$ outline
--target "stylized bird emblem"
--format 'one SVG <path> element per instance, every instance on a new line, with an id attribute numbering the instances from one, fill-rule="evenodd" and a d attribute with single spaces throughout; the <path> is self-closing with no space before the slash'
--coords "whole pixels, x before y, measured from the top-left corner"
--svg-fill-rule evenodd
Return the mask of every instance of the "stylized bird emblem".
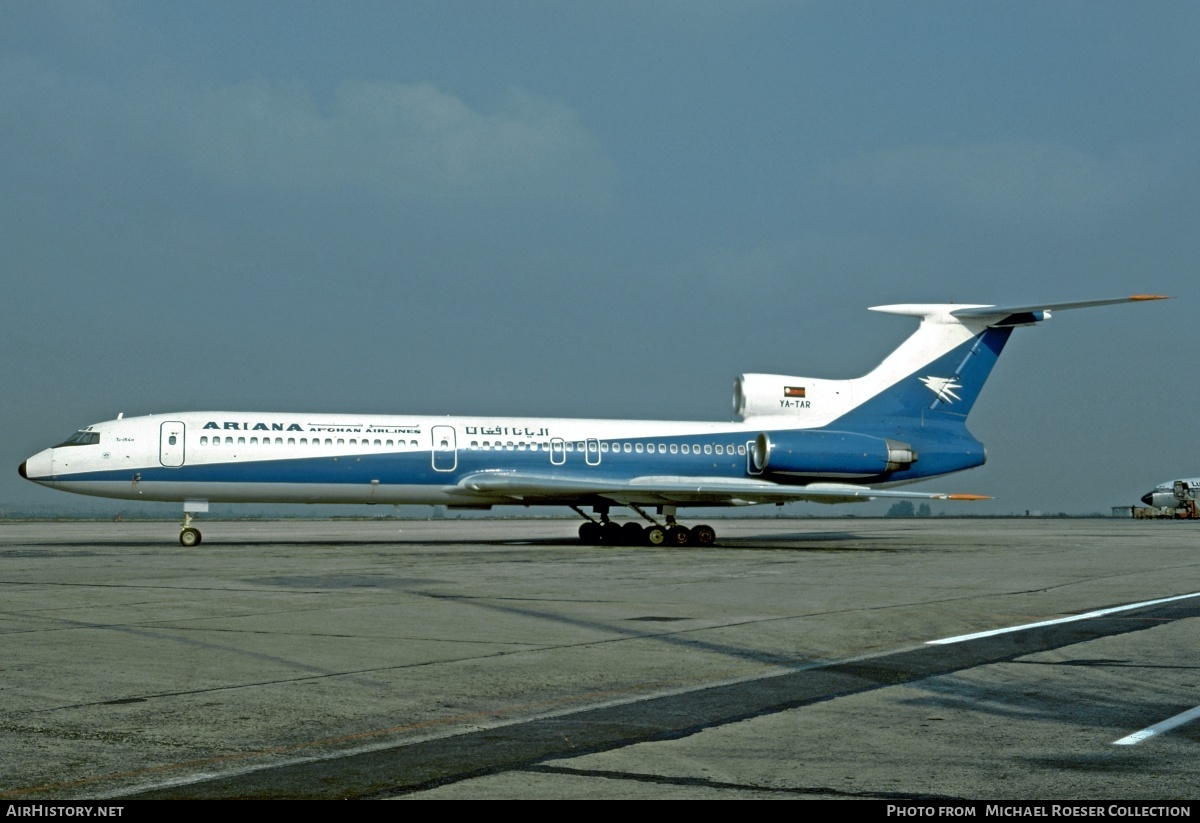
<path id="1" fill-rule="evenodd" d="M 946 378 L 930 376 L 921 378 L 921 382 L 935 394 L 940 401 L 947 403 L 952 403 L 961 399 L 954 391 L 963 388 L 956 378 Z"/>

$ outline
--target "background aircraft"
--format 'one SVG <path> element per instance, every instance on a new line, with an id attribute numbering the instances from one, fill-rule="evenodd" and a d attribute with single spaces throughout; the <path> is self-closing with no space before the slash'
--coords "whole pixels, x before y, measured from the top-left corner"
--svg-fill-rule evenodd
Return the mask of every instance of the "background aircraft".
<path id="1" fill-rule="evenodd" d="M 202 537 L 190 520 L 214 501 L 427 504 L 480 510 L 499 505 L 566 505 L 585 518 L 579 534 L 584 542 L 712 545 L 717 536 L 710 525 L 684 526 L 674 519 L 679 507 L 733 506 L 802 501 L 837 503 L 884 497 L 978 500 L 981 496 L 909 491 L 898 486 L 984 464 L 984 446 L 966 430 L 966 418 L 1014 328 L 1044 322 L 1055 310 L 1159 299 L 1152 294 L 1125 298 L 1026 305 L 905 304 L 874 307 L 874 311 L 920 318 L 919 328 L 870 373 L 857 379 L 835 380 L 771 374 L 742 374 L 734 385 L 734 409 L 740 419 L 729 423 L 591 419 L 191 412 L 118 419 L 88 426 L 62 443 L 30 457 L 18 469 L 22 477 L 52 488 L 104 497 L 183 502 L 185 514 L 179 540 L 185 546 L 197 545 Z M 650 524 L 616 523 L 608 518 L 612 506 L 629 506 Z"/>
<path id="2" fill-rule="evenodd" d="M 1197 493 L 1200 489 L 1200 478 L 1187 478 L 1185 479 L 1169 480 L 1155 486 L 1151 491 L 1139 498 L 1145 505 L 1159 508 L 1179 508 L 1185 500 L 1195 499 Z"/>

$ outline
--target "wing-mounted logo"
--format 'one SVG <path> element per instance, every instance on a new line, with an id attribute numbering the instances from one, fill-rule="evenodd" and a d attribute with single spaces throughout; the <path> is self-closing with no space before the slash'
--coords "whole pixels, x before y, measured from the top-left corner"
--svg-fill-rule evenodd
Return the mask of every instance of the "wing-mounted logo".
<path id="1" fill-rule="evenodd" d="M 963 388 L 956 378 L 946 378 L 930 376 L 919 379 L 927 388 L 934 393 L 939 401 L 949 404 L 961 399 L 954 391 Z"/>

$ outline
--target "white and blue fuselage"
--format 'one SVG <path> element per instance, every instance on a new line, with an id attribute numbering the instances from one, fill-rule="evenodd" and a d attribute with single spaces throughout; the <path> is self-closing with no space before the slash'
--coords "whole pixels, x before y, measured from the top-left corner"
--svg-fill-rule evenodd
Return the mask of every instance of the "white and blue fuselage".
<path id="1" fill-rule="evenodd" d="M 166 501 L 429 504 L 474 506 L 498 502 L 493 495 L 474 492 L 461 481 L 479 473 L 545 474 L 617 482 L 654 475 L 742 478 L 761 474 L 750 463 L 757 430 L 744 424 L 571 419 L 213 412 L 177 413 L 126 418 L 90 425 L 65 443 L 38 453 L 24 463 L 24 475 L 52 488 L 105 497 Z M 548 489 L 540 502 L 560 502 L 563 493 Z"/>

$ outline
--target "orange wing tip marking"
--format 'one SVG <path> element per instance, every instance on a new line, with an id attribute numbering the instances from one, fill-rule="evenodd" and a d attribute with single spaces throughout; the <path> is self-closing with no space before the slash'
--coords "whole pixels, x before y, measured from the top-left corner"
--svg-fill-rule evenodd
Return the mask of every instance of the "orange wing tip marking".
<path id="1" fill-rule="evenodd" d="M 973 501 L 994 499 L 992 497 L 983 495 L 965 494 L 949 494 L 946 499 L 954 500 Z"/>
<path id="2" fill-rule="evenodd" d="M 1172 299 L 1168 296 L 1147 294 L 1138 294 L 1130 296 L 1130 301 L 1143 301 L 1167 299 Z"/>

